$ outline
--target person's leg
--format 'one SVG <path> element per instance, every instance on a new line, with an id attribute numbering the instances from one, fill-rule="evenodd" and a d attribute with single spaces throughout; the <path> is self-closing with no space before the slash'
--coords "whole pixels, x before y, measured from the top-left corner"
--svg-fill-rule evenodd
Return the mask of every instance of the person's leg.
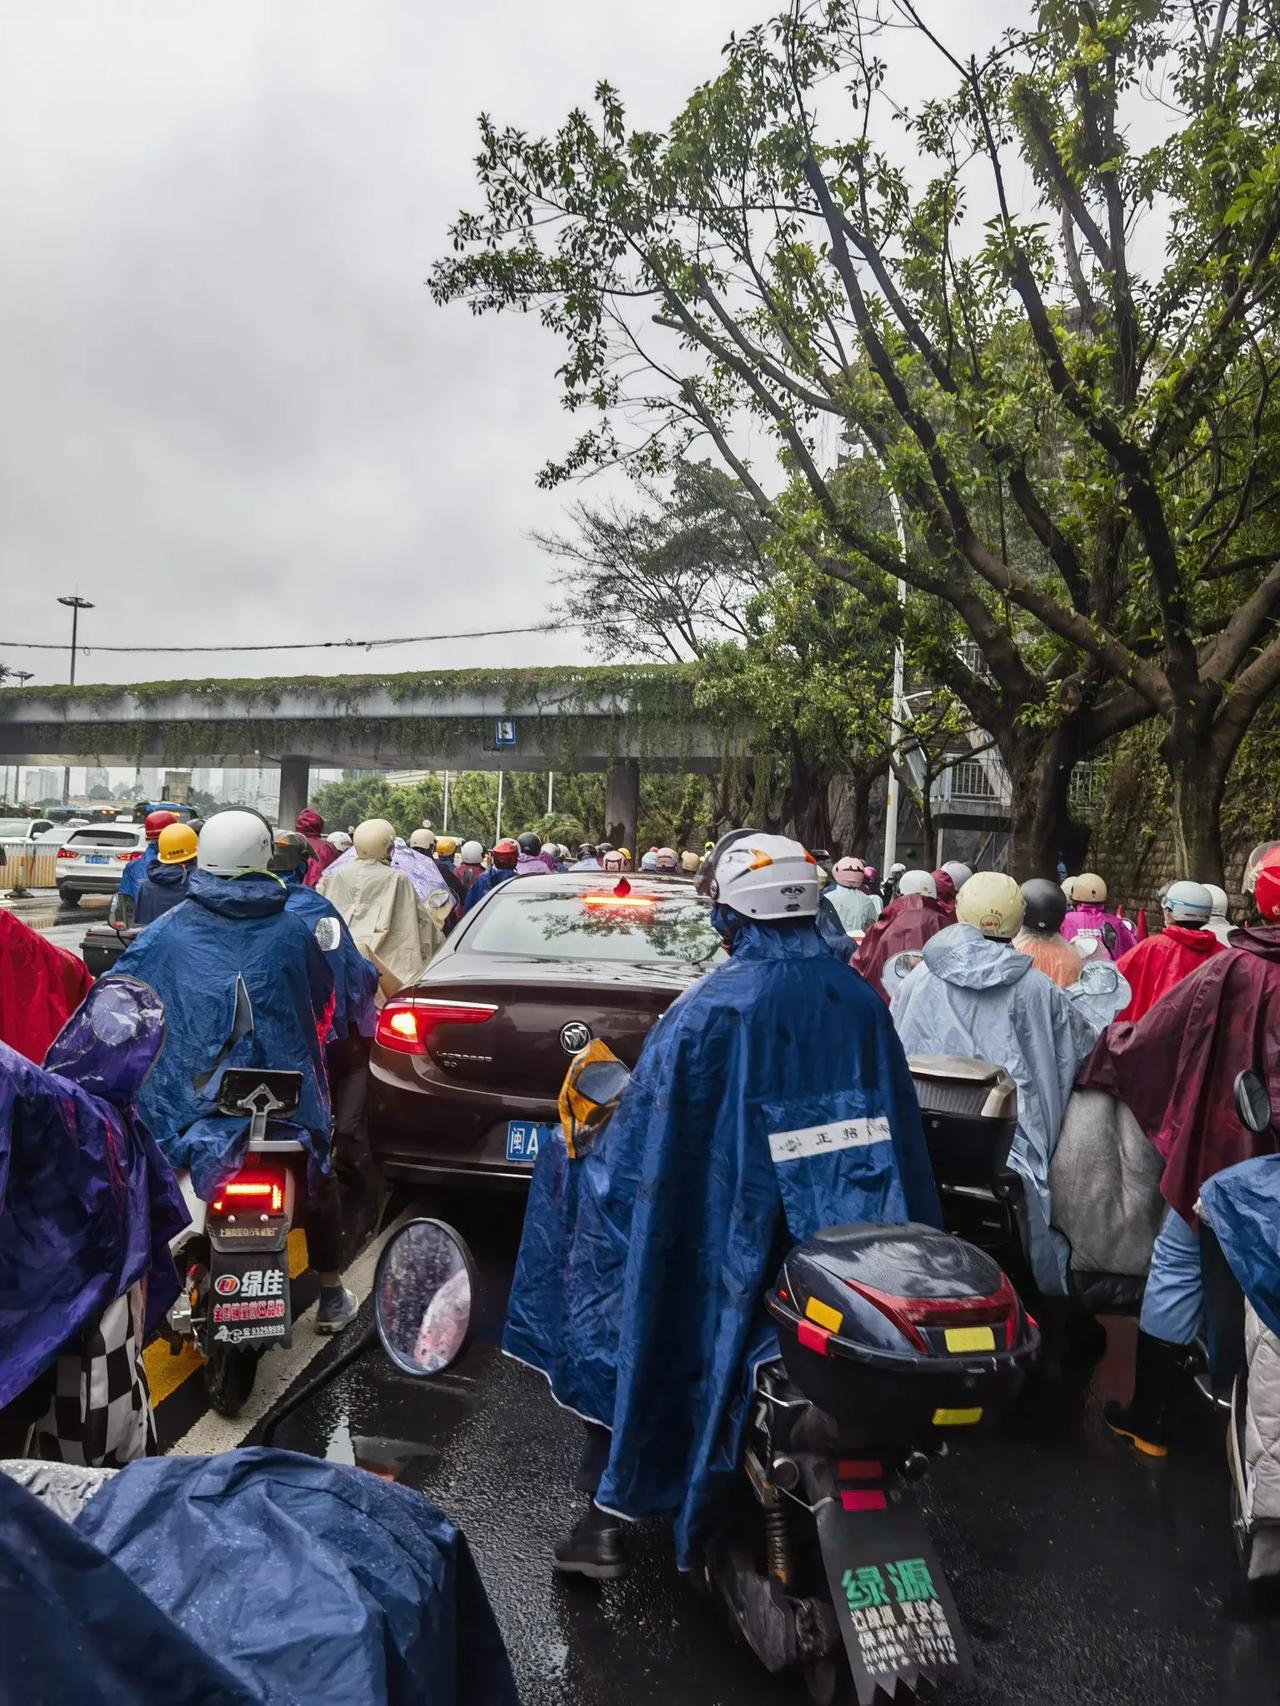
<path id="1" fill-rule="evenodd" d="M 359 1036 L 329 1045 L 327 1056 L 334 1123 L 330 1168 L 311 1198 L 307 1226 L 308 1253 L 321 1285 L 315 1323 L 317 1333 L 339 1332 L 354 1317 L 358 1307 L 355 1297 L 342 1283 L 347 1225 L 366 1200 L 366 1178 L 362 1163 L 365 1116 L 368 1044 Z"/>
<path id="2" fill-rule="evenodd" d="M 576 1489 L 587 1495 L 587 1509 L 570 1534 L 555 1546 L 554 1567 L 559 1573 L 578 1574 L 596 1580 L 616 1579 L 625 1573 L 628 1563 L 623 1543 L 620 1519 L 596 1506 L 594 1497 L 608 1462 L 611 1445 L 611 1432 L 597 1423 L 585 1422 L 586 1438 L 575 1482 Z"/>
<path id="3" fill-rule="evenodd" d="M 1139 1321 L 1133 1398 L 1127 1406 L 1110 1401 L 1103 1412 L 1107 1425 L 1147 1455 L 1164 1456 L 1167 1452 L 1167 1420 L 1170 1401 L 1179 1377 L 1187 1366 L 1187 1348 L 1194 1340 L 1204 1304 L 1199 1234 L 1170 1209 L 1156 1239 Z"/>

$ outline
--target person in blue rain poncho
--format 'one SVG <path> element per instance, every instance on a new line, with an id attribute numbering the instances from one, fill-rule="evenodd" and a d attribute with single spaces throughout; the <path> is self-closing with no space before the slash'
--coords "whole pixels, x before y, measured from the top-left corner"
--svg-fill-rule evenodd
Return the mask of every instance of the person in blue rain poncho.
<path id="1" fill-rule="evenodd" d="M 144 820 L 145 841 L 142 857 L 128 860 L 122 872 L 117 892 L 120 901 L 127 901 L 129 910 L 134 905 L 142 884 L 152 872 L 157 862 L 159 837 L 164 828 L 179 821 L 177 813 L 165 808 L 149 812 Z"/>
<path id="2" fill-rule="evenodd" d="M 250 1117 L 220 1113 L 217 1099 L 225 1069 L 254 1067 L 302 1072 L 299 1107 L 289 1122 L 310 1156 L 308 1188 L 317 1191 L 329 1166 L 331 1112 L 324 1053 L 334 1014 L 334 974 L 313 930 L 287 909 L 288 888 L 269 868 L 273 852 L 272 830 L 256 812 L 236 808 L 213 815 L 202 828 L 187 900 L 144 929 L 109 974 L 135 977 L 160 995 L 166 1014 L 166 1043 L 137 1103 L 140 1114 L 173 1167 L 189 1169 L 195 1191 L 207 1200 L 244 1159 Z M 335 1332 L 355 1315 L 356 1299 L 342 1284 L 334 1256 L 315 1250 L 310 1251 L 322 1283 L 316 1328 Z"/>
<path id="3" fill-rule="evenodd" d="M 504 1339 L 505 1351 L 545 1373 L 557 1399 L 590 1423 L 579 1488 L 589 1494 L 587 1513 L 556 1552 L 556 1568 L 599 1578 L 620 1575 L 627 1565 L 619 1519 L 674 1515 L 678 1563 L 690 1567 L 707 1536 L 717 1495 L 737 1470 L 753 1367 L 777 1349 L 761 1300 L 788 1246 L 829 1225 L 860 1221 L 941 1223 L 912 1082 L 884 1005 L 858 975 L 832 955 L 817 930 L 818 882 L 813 858 L 790 839 L 743 830 L 719 845 L 703 876 L 717 926 L 731 957 L 681 996 L 652 1030 L 613 1118 L 587 1154 L 571 1159 L 562 1133 L 543 1146 L 534 1173 Z"/>
<path id="4" fill-rule="evenodd" d="M 1100 1010 L 1087 991 L 1068 993 L 1035 968 L 1029 957 L 1011 945 L 1023 922 L 1025 904 L 1017 882 L 1002 873 L 980 872 L 963 885 L 956 899 L 958 922 L 933 936 L 923 947 L 922 960 L 898 984 L 891 1000 L 892 1018 L 907 1055 L 942 1054 L 986 1060 L 1006 1068 L 1016 1082 L 1018 1121 L 1009 1163 L 1025 1180 L 1033 1274 L 1040 1289 L 1052 1297 L 1066 1294 L 1068 1250 L 1065 1239 L 1050 1227 L 1049 1169 L 1067 1103 L 1078 1071 L 1116 1005 Z M 883 970 L 886 989 L 893 988 L 897 962 L 891 960 Z"/>

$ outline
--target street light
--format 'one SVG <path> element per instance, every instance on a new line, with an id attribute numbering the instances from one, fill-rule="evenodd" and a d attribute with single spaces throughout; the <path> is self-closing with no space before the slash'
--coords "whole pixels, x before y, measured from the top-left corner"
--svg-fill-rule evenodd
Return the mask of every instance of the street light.
<path id="1" fill-rule="evenodd" d="M 77 648 L 78 618 L 80 610 L 95 608 L 92 602 L 77 595 L 57 597 L 59 604 L 72 609 L 72 630 L 70 664 L 70 684 L 74 686 L 75 678 Z M 69 789 L 70 767 L 64 765 L 63 806 L 69 802 Z"/>

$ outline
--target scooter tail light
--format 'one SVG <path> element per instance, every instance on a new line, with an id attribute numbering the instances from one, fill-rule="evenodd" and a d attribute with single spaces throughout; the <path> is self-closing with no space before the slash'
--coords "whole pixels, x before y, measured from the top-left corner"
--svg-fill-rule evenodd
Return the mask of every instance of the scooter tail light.
<path id="1" fill-rule="evenodd" d="M 440 1000 L 436 1002 L 426 1001 L 390 1001 L 382 1008 L 377 1019 L 375 1039 L 380 1045 L 394 1052 L 410 1054 L 426 1053 L 427 1037 L 433 1029 L 442 1024 L 478 1024 L 490 1020 L 498 1010 L 494 1005 Z"/>
<path id="2" fill-rule="evenodd" d="M 233 1180 L 221 1187 L 210 1207 L 212 1213 L 231 1213 L 241 1209 L 279 1214 L 284 1211 L 284 1181 L 274 1176 L 264 1176 L 250 1180 Z"/>
<path id="3" fill-rule="evenodd" d="M 909 1298 L 883 1292 L 858 1281 L 846 1280 L 848 1286 L 876 1308 L 922 1353 L 929 1354 L 929 1349 L 920 1330 L 986 1326 L 1004 1328 L 1004 1350 L 1012 1349 L 1016 1338 L 1020 1305 L 1008 1277 L 1002 1274 L 1000 1288 L 994 1293 L 978 1297 L 948 1298 Z"/>

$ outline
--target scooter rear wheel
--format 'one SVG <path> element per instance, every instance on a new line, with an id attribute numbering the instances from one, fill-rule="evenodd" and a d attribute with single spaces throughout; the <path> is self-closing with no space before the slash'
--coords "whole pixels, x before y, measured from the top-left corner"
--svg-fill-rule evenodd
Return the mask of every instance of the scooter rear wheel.
<path id="1" fill-rule="evenodd" d="M 214 1347 L 204 1369 L 205 1388 L 211 1407 L 218 1413 L 229 1418 L 237 1416 L 251 1393 L 256 1379 L 258 1352 L 250 1348 Z"/>

